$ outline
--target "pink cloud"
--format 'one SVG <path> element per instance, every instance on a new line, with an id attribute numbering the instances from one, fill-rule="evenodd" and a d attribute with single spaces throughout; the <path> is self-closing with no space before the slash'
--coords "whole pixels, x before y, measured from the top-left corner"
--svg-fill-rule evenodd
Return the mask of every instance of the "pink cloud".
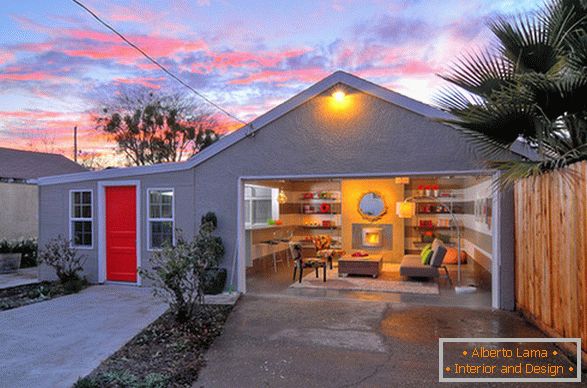
<path id="1" fill-rule="evenodd" d="M 259 82 L 267 82 L 283 84 L 294 81 L 308 83 L 315 82 L 328 74 L 328 71 L 322 68 L 306 68 L 302 69 L 298 69 L 290 70 L 292 69 L 278 70 L 263 70 L 259 72 L 251 74 L 247 76 L 230 81 L 231 84 L 240 85 L 244 85 Z"/>
<path id="2" fill-rule="evenodd" d="M 128 84 L 141 85 L 153 89 L 160 89 L 161 86 L 155 82 L 166 80 L 164 77 L 137 77 L 135 78 L 118 78 L 113 80 L 114 83 L 119 84 Z"/>
<path id="3" fill-rule="evenodd" d="M 3 64 L 12 60 L 13 58 L 14 60 L 14 54 L 8 51 L 0 49 L 0 64 Z"/>
<path id="4" fill-rule="evenodd" d="M 62 79 L 62 77 L 52 74 L 45 72 L 37 71 L 35 72 L 30 72 L 26 73 L 24 72 L 18 73 L 14 72 L 0 73 L 0 80 L 19 81 L 45 81 L 49 80 Z"/>

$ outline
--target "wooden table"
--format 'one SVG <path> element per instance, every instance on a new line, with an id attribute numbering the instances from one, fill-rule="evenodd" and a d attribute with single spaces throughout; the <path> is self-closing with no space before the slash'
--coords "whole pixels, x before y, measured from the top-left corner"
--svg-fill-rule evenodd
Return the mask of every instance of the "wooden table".
<path id="1" fill-rule="evenodd" d="M 383 257 L 380 253 L 362 257 L 354 257 L 350 255 L 345 255 L 338 260 L 338 270 L 339 276 L 358 275 L 368 275 L 376 278 L 382 270 Z"/>

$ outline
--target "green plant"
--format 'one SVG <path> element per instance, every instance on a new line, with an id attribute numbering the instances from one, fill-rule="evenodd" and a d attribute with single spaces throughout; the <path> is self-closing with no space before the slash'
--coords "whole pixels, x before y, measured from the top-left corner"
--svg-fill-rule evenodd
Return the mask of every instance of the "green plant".
<path id="1" fill-rule="evenodd" d="M 21 268 L 33 267 L 37 265 L 38 247 L 37 239 L 32 238 L 27 239 L 23 239 L 15 242 L 14 251 L 22 254 L 21 264 Z"/>
<path id="2" fill-rule="evenodd" d="M 21 253 L 21 268 L 32 267 L 37 266 L 37 243 L 36 239 L 30 238 L 31 239 L 13 240 L 0 240 L 0 253 Z"/>
<path id="3" fill-rule="evenodd" d="M 56 238 L 52 239 L 40 250 L 38 258 L 40 263 L 46 264 L 54 269 L 59 280 L 63 286 L 66 292 L 71 293 L 80 291 L 86 283 L 85 279 L 81 275 L 86 258 L 85 256 L 80 256 L 75 249 L 70 246 L 70 241 L 60 236 Z"/>
<path id="4" fill-rule="evenodd" d="M 587 2 L 580 0 L 553 0 L 534 14 L 512 19 L 496 18 L 488 25 L 497 39 L 496 46 L 484 52 L 462 56 L 442 78 L 454 85 L 445 90 L 437 100 L 440 107 L 455 115 L 455 120 L 443 120 L 455 126 L 468 136 L 487 157 L 490 166 L 503 170 L 499 183 L 503 186 L 512 184 L 518 179 L 543 173 L 587 158 Z M 505 160 L 504 156 L 515 141 L 520 141 L 534 151 L 535 157 L 519 160 Z"/>
<path id="5" fill-rule="evenodd" d="M 167 245 L 153 254 L 150 262 L 153 270 L 140 270 L 141 275 L 153 282 L 153 291 L 155 295 L 162 298 L 168 302 L 178 321 L 184 322 L 190 319 L 203 301 L 205 287 L 206 271 L 217 267 L 224 253 L 224 248 L 221 238 L 213 235 L 217 225 L 216 216 L 212 213 L 207 213 L 202 219 L 202 224 L 198 233 L 192 241 L 185 240 L 179 232 L 175 246 Z"/>

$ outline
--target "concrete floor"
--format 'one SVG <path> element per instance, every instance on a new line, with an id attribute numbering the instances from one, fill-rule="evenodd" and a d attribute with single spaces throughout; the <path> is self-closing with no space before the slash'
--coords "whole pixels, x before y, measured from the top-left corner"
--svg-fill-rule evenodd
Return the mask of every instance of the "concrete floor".
<path id="1" fill-rule="evenodd" d="M 327 289 L 302 289 L 289 287 L 292 283 L 293 263 L 290 263 L 289 267 L 282 263 L 278 264 L 278 271 L 274 272 L 271 268 L 267 271 L 247 276 L 247 294 L 255 296 L 276 297 L 286 296 L 330 298 L 334 299 L 338 298 L 377 301 L 388 303 L 407 303 L 421 305 L 481 307 L 487 308 L 491 306 L 491 290 L 486 278 L 482 279 L 478 276 L 479 270 L 473 262 L 461 266 L 462 285 L 475 284 L 479 285 L 477 292 L 470 294 L 456 294 L 454 290 L 445 279 L 441 279 L 439 283 L 440 295 L 423 295 L 377 292 L 364 292 Z M 457 265 L 447 265 L 454 286 L 457 280 Z M 398 273 L 397 280 L 403 280 Z M 333 267 L 337 267 L 336 261 Z M 437 282 L 439 280 L 429 280 Z"/>
<path id="2" fill-rule="evenodd" d="M 221 387 L 225 386 L 254 387 L 355 387 L 427 386 L 438 384 L 438 337 L 544 337 L 541 333 L 515 314 L 483 308 L 443 307 L 424 305 L 362 301 L 351 298 L 332 298 L 289 296 L 252 296 L 247 294 L 240 299 L 229 318 L 223 335 L 217 339 L 206 355 L 207 363 L 194 387 Z"/>
<path id="3" fill-rule="evenodd" d="M 69 387 L 81 376 L 86 375 L 166 310 L 166 306 L 152 297 L 150 289 L 130 286 L 107 285 L 90 287 L 78 294 L 60 297 L 53 300 L 34 304 L 6 311 L 0 313 L 0 386 L 13 388 L 22 387 Z"/>
<path id="4" fill-rule="evenodd" d="M 14 287 L 22 285 L 35 283 L 39 282 L 38 277 L 38 267 L 32 267 L 30 268 L 23 268 L 18 270 L 18 272 L 7 274 L 0 274 L 0 289 Z"/>

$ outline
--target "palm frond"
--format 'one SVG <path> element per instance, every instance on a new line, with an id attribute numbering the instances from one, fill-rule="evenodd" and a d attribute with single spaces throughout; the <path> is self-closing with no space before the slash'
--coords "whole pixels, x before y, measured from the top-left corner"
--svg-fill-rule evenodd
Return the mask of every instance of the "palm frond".
<path id="1" fill-rule="evenodd" d="M 486 97 L 491 95 L 491 93 L 509 84 L 515 72 L 515 67 L 513 63 L 506 58 L 500 56 L 490 52 L 485 51 L 473 54 L 465 54 L 450 66 L 448 72 L 440 77 L 453 84 L 469 92 L 477 95 Z"/>
<path id="2" fill-rule="evenodd" d="M 503 17 L 499 17 L 490 22 L 489 27 L 499 40 L 502 50 L 502 54 L 522 70 L 527 71 L 535 71 L 541 73 L 547 73 L 558 63 L 559 59 L 558 52 L 563 42 L 552 41 L 548 27 L 540 17 L 528 15 L 524 17 L 520 16 L 511 21 Z"/>

